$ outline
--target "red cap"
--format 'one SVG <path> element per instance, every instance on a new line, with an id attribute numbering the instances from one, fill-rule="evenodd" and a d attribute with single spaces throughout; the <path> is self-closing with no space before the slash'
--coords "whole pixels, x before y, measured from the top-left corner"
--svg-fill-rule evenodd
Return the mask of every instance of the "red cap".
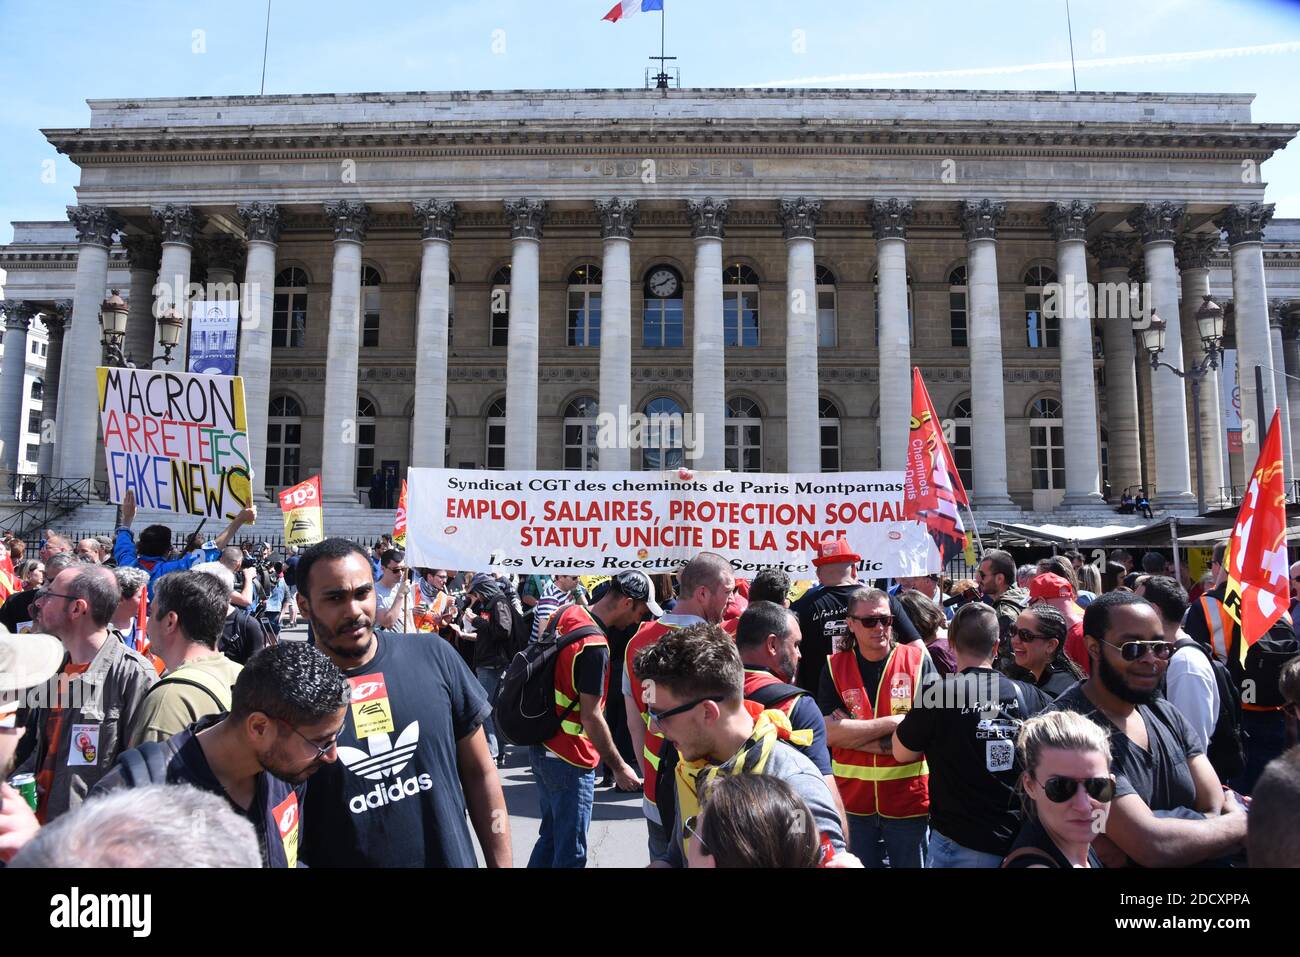
<path id="1" fill-rule="evenodd" d="M 859 563 L 862 557 L 854 552 L 845 538 L 834 540 L 825 540 L 820 543 L 817 556 L 811 561 L 816 568 L 828 564 L 847 563 Z"/>
<path id="2" fill-rule="evenodd" d="M 1042 599 L 1073 599 L 1075 595 L 1074 590 L 1068 580 L 1059 575 L 1047 573 L 1037 575 L 1029 581 L 1029 592 L 1031 600 Z"/>

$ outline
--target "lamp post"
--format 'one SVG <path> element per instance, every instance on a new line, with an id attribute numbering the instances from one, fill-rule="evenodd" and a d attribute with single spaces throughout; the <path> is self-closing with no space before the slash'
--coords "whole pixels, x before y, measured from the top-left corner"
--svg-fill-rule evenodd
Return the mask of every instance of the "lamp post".
<path id="1" fill-rule="evenodd" d="M 109 298 L 102 303 L 100 313 L 100 322 L 102 333 L 101 345 L 103 349 L 106 364 L 115 367 L 136 367 L 133 357 L 125 356 L 123 351 L 129 307 L 120 296 L 118 290 L 113 289 Z M 152 357 L 150 365 L 157 360 L 170 361 L 172 352 L 179 343 L 184 324 L 182 317 L 174 308 L 168 307 L 159 318 L 159 344 L 163 350 L 161 354 Z"/>
<path id="2" fill-rule="evenodd" d="M 1190 379 L 1194 417 L 1195 457 L 1198 515 L 1207 511 L 1204 485 L 1200 395 L 1201 382 L 1210 372 L 1218 368 L 1224 329 L 1224 314 L 1222 308 L 1207 293 L 1195 315 L 1198 333 L 1205 350 L 1204 358 L 1184 371 L 1158 359 L 1164 349 L 1167 330 L 1166 322 L 1153 312 L 1149 326 L 1140 333 L 1142 344 L 1149 356 L 1153 371 L 1163 367 L 1181 378 Z"/>

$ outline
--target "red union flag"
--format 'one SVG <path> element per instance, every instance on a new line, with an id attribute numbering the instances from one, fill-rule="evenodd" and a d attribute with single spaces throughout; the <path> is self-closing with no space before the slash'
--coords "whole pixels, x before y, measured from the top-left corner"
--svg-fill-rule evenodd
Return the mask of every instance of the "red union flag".
<path id="1" fill-rule="evenodd" d="M 913 370 L 912 405 L 904 487 L 904 517 L 924 522 L 939 551 L 944 564 L 961 551 L 966 544 L 966 534 L 958 509 L 959 505 L 968 505 L 968 498 L 918 367 Z"/>
<path id="2" fill-rule="evenodd" d="M 1224 605 L 1241 626 L 1241 632 L 1246 641 L 1241 650 L 1259 640 L 1289 607 L 1289 571 L 1286 541 L 1285 489 L 1282 462 L 1282 444 L 1279 413 L 1276 409 L 1241 505 L 1228 548 L 1228 576 Z"/>
<path id="3" fill-rule="evenodd" d="M 405 548 L 407 529 L 407 482 L 404 478 L 402 482 L 400 496 L 396 514 L 393 535 L 394 543 L 399 546 Z"/>
<path id="4" fill-rule="evenodd" d="M 316 475 L 279 493 L 279 500 L 284 522 L 285 544 L 304 546 L 324 541 L 323 516 L 320 485 L 320 476 Z"/>

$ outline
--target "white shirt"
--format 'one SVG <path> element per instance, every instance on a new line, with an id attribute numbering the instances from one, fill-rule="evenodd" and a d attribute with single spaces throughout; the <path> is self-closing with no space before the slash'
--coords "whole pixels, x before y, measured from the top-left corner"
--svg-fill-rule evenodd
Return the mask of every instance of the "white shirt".
<path id="1" fill-rule="evenodd" d="M 1206 750 L 1217 722 L 1221 705 L 1219 691 L 1210 659 L 1198 649 L 1188 647 L 1179 650 L 1171 657 L 1166 674 L 1167 698 L 1183 715 L 1199 737 L 1202 748 Z"/>

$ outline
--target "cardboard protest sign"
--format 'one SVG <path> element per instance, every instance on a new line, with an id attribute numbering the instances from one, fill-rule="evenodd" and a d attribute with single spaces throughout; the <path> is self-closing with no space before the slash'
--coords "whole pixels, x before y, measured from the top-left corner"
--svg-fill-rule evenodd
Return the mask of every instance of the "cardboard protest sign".
<path id="1" fill-rule="evenodd" d="M 120 504 L 127 489 L 133 491 L 138 508 L 230 520 L 251 503 L 251 464 L 242 378 L 142 369 L 101 367 L 97 369 L 99 405 L 111 501 Z"/>
<path id="2" fill-rule="evenodd" d="M 301 546 L 311 545 L 324 540 L 322 499 L 319 474 L 279 492 L 279 501 L 284 521 L 284 535 L 286 544 Z"/>

